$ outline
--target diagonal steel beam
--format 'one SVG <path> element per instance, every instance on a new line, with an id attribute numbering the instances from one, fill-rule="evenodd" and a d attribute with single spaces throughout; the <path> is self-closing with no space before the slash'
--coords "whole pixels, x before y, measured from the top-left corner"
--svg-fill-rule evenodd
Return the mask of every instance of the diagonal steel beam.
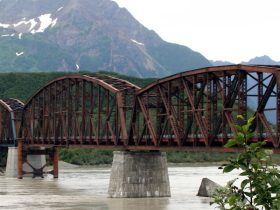
<path id="1" fill-rule="evenodd" d="M 266 125 L 266 124 L 262 117 L 261 117 L 264 111 L 266 105 L 276 84 L 276 75 L 273 75 L 265 92 L 261 98 L 260 98 L 258 106 L 255 113 L 254 114 L 255 118 L 250 129 L 253 131 L 255 131 L 257 127 L 257 118 L 260 117 L 261 122 L 265 127 Z"/>
<path id="2" fill-rule="evenodd" d="M 263 112 L 270 96 L 271 96 L 271 92 L 272 93 L 274 88 L 276 84 L 276 77 L 277 76 L 273 75 L 267 88 L 259 104 L 258 105 L 255 115 L 257 113 Z"/>
<path id="3" fill-rule="evenodd" d="M 182 81 L 184 88 L 184 90 L 186 94 L 188 97 L 190 104 L 191 104 L 192 112 L 194 116 L 199 127 L 200 131 L 206 140 L 207 138 L 207 129 L 205 124 L 202 118 L 202 117 L 201 113 L 197 111 L 198 106 L 201 99 L 203 95 L 203 93 L 204 89 L 206 85 L 204 82 L 199 92 L 199 97 L 196 99 L 199 99 L 194 101 L 194 97 L 190 89 L 188 84 L 186 84 L 186 82 L 182 77 Z M 189 124 L 186 130 L 187 131 L 185 135 L 185 137 L 187 137 L 191 126 L 192 126 L 193 123 Z"/>
<path id="4" fill-rule="evenodd" d="M 123 141 L 125 144 L 126 146 L 128 143 L 128 135 L 126 125 L 125 113 L 124 108 L 124 100 L 125 100 L 122 92 L 118 92 L 116 95 L 117 105 L 119 115 L 121 132 L 121 137 Z"/>
<path id="5" fill-rule="evenodd" d="M 152 124 L 150 115 L 141 98 L 142 97 L 137 97 L 139 105 L 143 114 L 146 124 L 145 124 L 147 127 L 151 136 L 152 141 L 154 144 L 154 145 L 158 146 L 157 137 L 156 133 Z"/>
<path id="6" fill-rule="evenodd" d="M 265 113 L 256 113 L 256 117 L 258 117 L 263 125 L 266 131 L 267 135 L 271 140 L 274 146 L 274 147 L 278 147 L 278 140 L 275 136 L 274 134 L 273 136 L 273 131 L 270 125 L 270 124 L 264 114 Z"/>
<path id="7" fill-rule="evenodd" d="M 223 107 L 224 110 L 230 108 L 232 108 L 234 104 L 237 97 L 239 91 L 238 91 L 241 85 L 242 77 L 243 79 L 246 77 L 246 73 L 242 72 L 243 71 L 238 71 L 230 85 L 229 90 L 224 102 Z M 212 136 L 210 140 L 209 145 L 211 145 L 211 144 L 218 134 L 221 128 L 223 116 L 223 113 L 220 113 L 220 115 L 218 117 L 216 125 L 217 125 L 212 134 Z"/>
<path id="8" fill-rule="evenodd" d="M 158 89 L 162 100 L 164 105 L 167 112 L 169 122 L 173 130 L 175 137 L 175 141 L 179 144 L 177 145 L 181 145 L 181 140 L 183 136 L 182 129 L 180 129 L 181 126 L 179 124 L 177 118 L 176 120 L 176 115 L 175 111 L 172 106 L 168 102 L 168 100 L 166 96 L 161 87 L 162 86 L 158 86 Z"/>
<path id="9" fill-rule="evenodd" d="M 279 137 L 280 133 L 280 73 L 276 72 L 278 73 L 275 73 L 276 79 L 277 88 L 276 89 L 277 93 L 276 104 L 276 115 L 277 131 L 276 137 L 277 139 L 277 143 L 279 146 L 280 140 L 280 135 Z"/>
<path id="10" fill-rule="evenodd" d="M 194 102 L 194 105 L 195 109 L 198 109 L 198 107 L 203 98 L 204 94 L 204 90 L 206 86 L 206 82 L 204 81 L 202 84 L 201 88 Z M 193 120 L 191 120 L 187 126 L 187 128 L 185 130 L 185 135 L 183 140 L 185 141 L 188 137 L 189 133 L 190 133 L 193 122 Z"/>

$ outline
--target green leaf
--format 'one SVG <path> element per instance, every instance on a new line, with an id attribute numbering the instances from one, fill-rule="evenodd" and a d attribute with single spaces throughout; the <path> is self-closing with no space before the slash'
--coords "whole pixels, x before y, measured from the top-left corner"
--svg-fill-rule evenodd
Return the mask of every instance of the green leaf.
<path id="1" fill-rule="evenodd" d="M 247 122 L 247 124 L 252 124 L 252 123 L 255 119 L 255 117 L 250 117 Z"/>
<path id="2" fill-rule="evenodd" d="M 255 142 L 257 143 L 252 143 L 248 146 L 252 149 L 254 149 L 254 150 L 262 145 L 261 142 Z"/>
<path id="3" fill-rule="evenodd" d="M 279 193 L 280 191 L 280 187 L 278 186 L 274 186 L 269 189 L 271 193 Z"/>
<path id="4" fill-rule="evenodd" d="M 240 186 L 241 186 L 242 189 L 244 189 L 249 182 L 250 184 L 250 180 L 248 179 L 246 179 L 242 181 Z"/>
<path id="5" fill-rule="evenodd" d="M 244 192 L 245 195 L 249 197 L 253 197 L 255 195 L 253 193 L 249 192 Z"/>
<path id="6" fill-rule="evenodd" d="M 244 134 L 239 132 L 238 131 L 236 138 L 235 139 L 237 143 L 241 145 L 245 143 L 245 141 Z"/>
<path id="7" fill-rule="evenodd" d="M 237 119 L 245 120 L 243 119 L 245 118 L 241 115 L 237 115 Z"/>
<path id="8" fill-rule="evenodd" d="M 246 171 L 243 172 L 238 175 L 243 176 L 248 176 L 250 174 Z"/>
<path id="9" fill-rule="evenodd" d="M 250 124 L 246 124 L 242 126 L 242 129 L 245 134 L 247 134 L 249 132 Z"/>
<path id="10" fill-rule="evenodd" d="M 224 147 L 229 148 L 239 143 L 235 140 L 234 139 L 230 139 L 224 146 Z"/>
<path id="11" fill-rule="evenodd" d="M 230 165 L 225 166 L 223 170 L 224 173 L 227 173 L 232 171 L 232 170 L 236 169 L 235 165 L 232 164 L 228 164 Z"/>
<path id="12" fill-rule="evenodd" d="M 240 132 L 242 132 L 242 127 L 239 125 L 234 125 L 235 128 Z"/>
<path id="13" fill-rule="evenodd" d="M 257 171 L 259 167 L 259 163 L 253 163 L 252 166 L 253 169 Z"/>
<path id="14" fill-rule="evenodd" d="M 249 140 L 253 138 L 254 137 L 254 133 L 248 133 L 250 134 L 246 134 L 247 141 L 248 140 Z"/>
<path id="15" fill-rule="evenodd" d="M 229 197 L 228 201 L 231 206 L 235 204 L 236 202 L 236 196 L 234 194 Z"/>

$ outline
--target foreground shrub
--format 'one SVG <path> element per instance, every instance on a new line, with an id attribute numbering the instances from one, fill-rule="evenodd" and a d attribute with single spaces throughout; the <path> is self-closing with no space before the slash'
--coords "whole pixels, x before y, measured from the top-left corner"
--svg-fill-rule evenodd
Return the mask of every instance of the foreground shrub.
<path id="1" fill-rule="evenodd" d="M 224 187 L 218 188 L 212 196 L 213 200 L 211 204 L 216 204 L 218 209 L 227 210 L 263 210 L 280 209 L 280 172 L 271 161 L 272 151 L 264 147 L 266 143 L 265 141 L 260 142 L 248 143 L 250 139 L 253 139 L 254 134 L 251 128 L 254 118 L 250 118 L 246 123 L 241 115 L 237 117 L 243 122 L 241 126 L 235 125 L 238 131 L 237 136 L 233 139 L 229 140 L 225 147 L 240 147 L 245 151 L 238 154 L 237 158 L 222 166 L 224 173 L 228 173 L 238 168 L 241 171 L 238 178 L 231 181 Z M 235 183 L 239 178 L 241 182 L 240 184 Z"/>

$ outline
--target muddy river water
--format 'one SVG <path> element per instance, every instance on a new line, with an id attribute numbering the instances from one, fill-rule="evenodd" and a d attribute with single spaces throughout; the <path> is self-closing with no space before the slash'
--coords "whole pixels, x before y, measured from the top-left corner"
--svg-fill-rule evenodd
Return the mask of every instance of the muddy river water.
<path id="1" fill-rule="evenodd" d="M 40 209 L 91 210 L 184 210 L 188 209 L 197 210 L 201 210 L 214 209 L 214 207 L 209 205 L 209 199 L 196 196 L 202 178 L 206 177 L 221 184 L 225 183 L 232 178 L 232 175 L 224 174 L 219 170 L 217 166 L 212 166 L 208 167 L 169 167 L 169 177 L 172 197 L 168 198 L 115 199 L 107 198 L 107 189 L 109 184 L 110 168 L 80 168 L 60 170 L 59 179 L 54 180 L 51 175 L 47 176 L 43 179 L 39 178 L 34 179 L 30 178 L 25 178 L 22 180 L 7 178 L 0 176 L 0 209 L 17 209 L 36 210 Z"/>

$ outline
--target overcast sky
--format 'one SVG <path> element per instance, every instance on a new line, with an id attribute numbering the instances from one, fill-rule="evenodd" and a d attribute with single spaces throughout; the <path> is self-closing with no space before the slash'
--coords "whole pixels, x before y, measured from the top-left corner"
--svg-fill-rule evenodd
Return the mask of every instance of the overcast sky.
<path id="1" fill-rule="evenodd" d="M 209 59 L 214 60 L 224 60 L 238 63 L 242 61 L 246 61 L 256 56 L 268 55 L 275 60 L 280 61 L 280 0 L 113 0 L 118 3 L 120 7 L 126 7 L 132 14 L 135 18 L 148 28 L 154 30 L 166 41 L 185 45 L 196 51 L 200 52 Z"/>

